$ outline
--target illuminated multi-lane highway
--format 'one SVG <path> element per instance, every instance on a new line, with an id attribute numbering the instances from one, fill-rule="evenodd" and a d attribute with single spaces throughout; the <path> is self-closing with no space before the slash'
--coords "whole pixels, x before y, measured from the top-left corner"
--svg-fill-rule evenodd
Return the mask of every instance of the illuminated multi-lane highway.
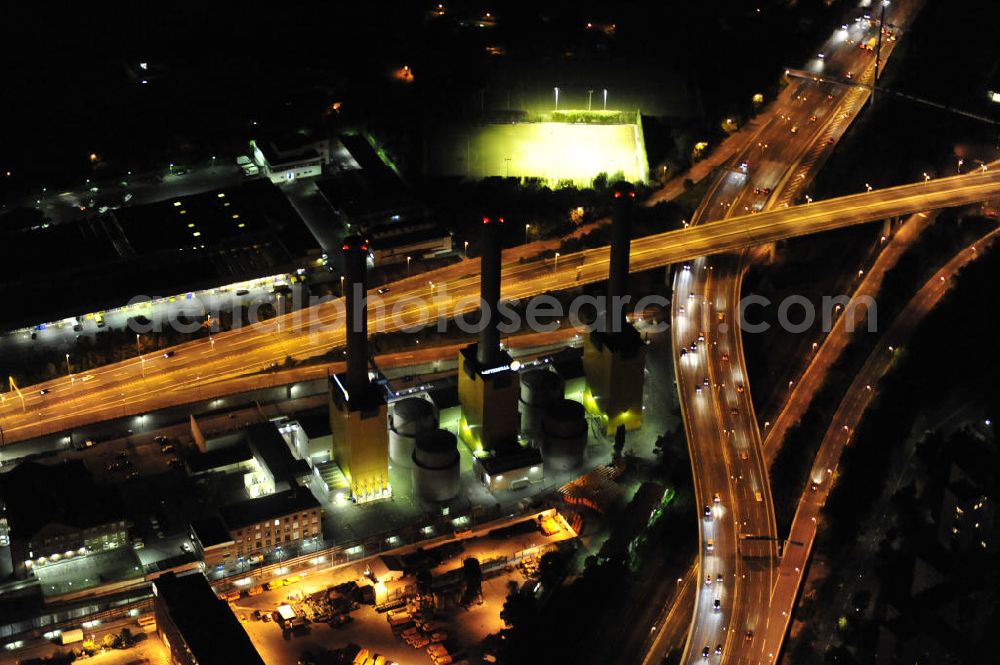
<path id="1" fill-rule="evenodd" d="M 0 406 L 0 418 L 8 442 L 64 429 L 68 425 L 115 407 L 117 415 L 139 414 L 158 407 L 168 393 L 183 393 L 196 401 L 213 395 L 215 382 L 273 367 L 289 356 L 303 358 L 320 354 L 344 344 L 340 301 L 277 317 L 260 326 L 246 327 L 175 347 L 175 357 L 150 356 L 144 360 L 134 359 L 91 370 L 87 381 L 64 378 L 22 389 L 23 402 L 16 393 L 7 392 Z M 643 271 L 712 254 L 936 208 L 965 205 L 1000 196 L 1000 170 L 989 170 L 912 184 L 751 215 L 744 215 L 638 239 L 632 243 L 631 270 Z M 473 260 L 395 283 L 384 298 L 385 309 L 370 311 L 370 330 L 393 330 L 417 320 L 471 312 L 477 308 L 478 261 Z M 557 263 L 548 259 L 505 266 L 503 297 L 517 299 L 603 280 L 607 276 L 608 251 L 606 247 L 562 256 Z M 393 308 L 403 320 L 393 323 Z"/>
<path id="2" fill-rule="evenodd" d="M 927 314 L 937 305 L 953 284 L 953 275 L 983 254 L 981 250 L 1000 237 L 1000 229 L 995 229 L 962 250 L 932 276 L 911 299 L 897 317 L 854 378 L 825 432 L 810 473 L 810 485 L 801 498 L 788 537 L 788 544 L 780 564 L 770 603 L 771 620 L 764 638 L 772 644 L 780 644 L 791 620 L 798 593 L 806 573 L 808 560 L 818 531 L 820 514 L 834 483 L 841 453 L 850 440 L 861 418 L 877 392 L 877 383 L 889 368 L 894 356 L 891 350 L 901 348 Z M 764 663 L 772 665 L 778 661 L 780 654 L 775 650 Z"/>
<path id="3" fill-rule="evenodd" d="M 776 637 L 768 632 L 771 623 L 770 598 L 778 567 L 777 536 L 765 459 L 751 399 L 738 324 L 744 255 L 722 255 L 686 264 L 675 278 L 673 306 L 675 365 L 699 506 L 704 505 L 707 516 L 701 518 L 700 583 L 683 662 L 717 658 L 722 662 L 763 662 L 779 651 L 783 632 Z M 789 87 L 777 102 L 777 113 L 758 133 L 706 198 L 692 223 L 709 226 L 735 214 L 783 207 L 796 198 L 847 126 L 860 111 L 867 97 L 864 88 L 844 88 L 807 79 Z M 857 23 L 847 31 L 838 31 L 823 48 L 825 71 L 862 71 L 861 81 L 874 76 L 870 54 L 851 47 L 850 41 L 863 41 L 875 27 Z"/>

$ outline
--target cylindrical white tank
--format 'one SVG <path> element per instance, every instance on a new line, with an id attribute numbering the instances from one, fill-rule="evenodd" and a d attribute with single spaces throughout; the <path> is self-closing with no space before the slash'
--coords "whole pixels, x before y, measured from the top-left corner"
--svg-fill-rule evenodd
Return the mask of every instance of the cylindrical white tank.
<path id="1" fill-rule="evenodd" d="M 584 408 L 579 402 L 566 399 L 560 399 L 549 406 L 543 419 L 541 451 L 545 469 L 553 471 L 567 471 L 580 467 L 583 463 L 587 440 L 587 425 Z"/>
<path id="2" fill-rule="evenodd" d="M 458 495 L 460 488 L 460 458 L 455 435 L 445 430 L 437 429 L 418 435 L 412 457 L 412 470 L 413 486 L 417 496 L 425 500 L 438 502 L 453 499 Z"/>
<path id="3" fill-rule="evenodd" d="M 544 368 L 525 371 L 520 374 L 520 391 L 519 408 L 521 420 L 521 435 L 531 439 L 537 438 L 541 431 L 544 414 L 550 405 L 563 398 L 564 390 L 564 383 L 561 377 L 554 372 Z"/>
<path id="4" fill-rule="evenodd" d="M 389 456 L 393 463 L 405 468 L 412 468 L 412 459 L 416 438 L 421 434 L 433 431 L 438 427 L 438 415 L 434 406 L 430 401 L 417 397 L 408 397 L 392 403 L 389 418 Z"/>

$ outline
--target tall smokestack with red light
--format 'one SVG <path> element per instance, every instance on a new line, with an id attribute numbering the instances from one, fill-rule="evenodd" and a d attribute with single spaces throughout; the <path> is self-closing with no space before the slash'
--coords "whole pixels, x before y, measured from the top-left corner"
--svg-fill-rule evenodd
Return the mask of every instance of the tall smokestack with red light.
<path id="1" fill-rule="evenodd" d="M 346 301 L 346 329 L 347 359 L 346 388 L 350 394 L 358 394 L 368 387 L 368 368 L 366 286 L 366 266 L 368 250 L 368 242 L 359 236 L 349 236 L 343 242 Z"/>
<path id="2" fill-rule="evenodd" d="M 637 329 L 627 321 L 625 314 L 625 301 L 628 287 L 631 221 L 636 197 L 634 188 L 627 182 L 618 182 L 612 186 L 612 235 L 609 266 L 609 275 L 606 299 L 594 330 L 584 338 L 584 352 L 583 361 L 588 391 L 592 397 L 591 410 L 603 414 L 606 434 L 618 436 L 622 428 L 628 432 L 642 426 L 645 345 Z"/>
<path id="3" fill-rule="evenodd" d="M 481 284 L 481 325 L 476 359 L 482 367 L 493 367 L 500 363 L 500 333 L 498 328 L 499 320 L 498 306 L 500 301 L 501 283 L 501 251 L 499 235 L 499 227 L 504 221 L 503 217 L 482 217 Z"/>
<path id="4" fill-rule="evenodd" d="M 613 189 L 613 208 L 609 274 L 604 332 L 614 332 L 623 330 L 625 321 L 624 306 L 615 306 L 615 300 L 625 298 L 629 272 L 631 217 L 635 201 L 635 190 L 628 182 L 618 182 Z"/>

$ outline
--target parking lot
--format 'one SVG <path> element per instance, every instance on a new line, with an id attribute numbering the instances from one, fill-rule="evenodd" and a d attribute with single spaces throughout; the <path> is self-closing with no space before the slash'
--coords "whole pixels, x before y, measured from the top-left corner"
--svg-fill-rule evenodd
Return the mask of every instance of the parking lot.
<path id="1" fill-rule="evenodd" d="M 128 649 L 109 649 L 77 662 L 85 662 L 89 665 L 130 665 L 140 663 L 144 665 L 168 665 L 170 659 L 165 645 L 155 632 L 146 634 L 145 639 Z M 57 645 L 53 642 L 43 642 L 17 650 L 0 654 L 0 665 L 14 665 L 32 658 L 48 658 L 58 654 L 65 654 L 72 650 L 79 651 L 81 643 L 64 646 Z M 87 637 L 99 642 L 109 631 L 107 627 L 101 627 L 93 633 L 88 633 Z M 132 632 L 138 632 L 133 623 L 129 621 Z M 118 632 L 118 628 L 112 632 Z"/>

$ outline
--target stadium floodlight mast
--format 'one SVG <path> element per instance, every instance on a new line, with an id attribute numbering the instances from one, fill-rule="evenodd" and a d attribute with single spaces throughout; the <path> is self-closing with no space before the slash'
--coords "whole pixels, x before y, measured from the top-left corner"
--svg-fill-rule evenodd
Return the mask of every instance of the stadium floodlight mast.
<path id="1" fill-rule="evenodd" d="M 607 103 L 608 91 L 605 87 L 605 89 L 603 89 L 603 110 L 607 111 Z"/>
<path id="2" fill-rule="evenodd" d="M 559 87 L 554 87 L 555 107 L 556 112 L 558 110 L 559 94 L 560 91 Z"/>

